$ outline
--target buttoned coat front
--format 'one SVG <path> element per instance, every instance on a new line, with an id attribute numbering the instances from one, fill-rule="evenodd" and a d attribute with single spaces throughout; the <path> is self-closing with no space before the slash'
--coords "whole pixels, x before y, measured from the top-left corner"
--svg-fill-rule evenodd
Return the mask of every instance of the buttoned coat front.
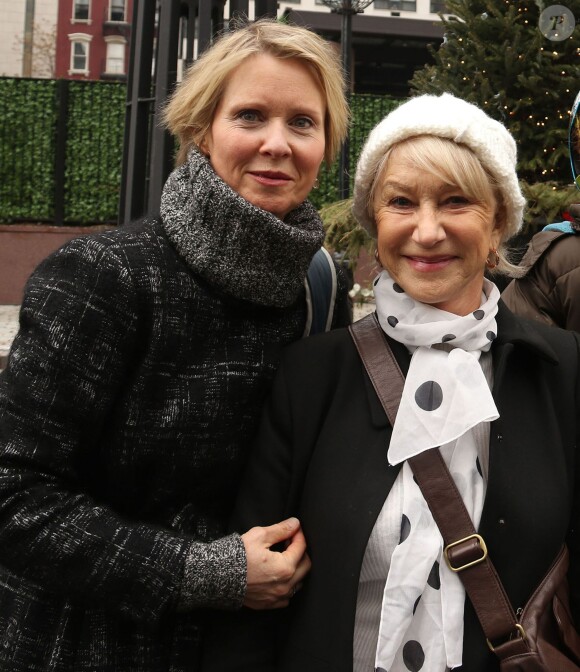
<path id="1" fill-rule="evenodd" d="M 312 561 L 312 572 L 285 612 L 258 614 L 245 610 L 235 617 L 220 616 L 213 633 L 219 641 L 207 648 L 207 670 L 346 672 L 352 671 L 354 626 L 360 569 L 369 536 L 399 469 L 386 462 L 391 429 L 347 330 L 340 330 L 290 347 L 281 366 L 263 420 L 257 447 L 237 504 L 234 526 L 240 529 L 273 522 L 288 514 L 301 518 Z M 578 446 L 580 415 L 580 338 L 576 333 L 535 325 L 514 315 L 500 301 L 497 319 L 499 334 L 492 347 L 494 375 L 493 395 L 501 417 L 491 425 L 488 487 L 480 527 L 491 556 L 515 609 L 524 605 L 554 559 L 564 540 L 571 550 L 570 584 L 575 614 L 580 613 L 580 545 L 578 539 Z M 463 671 L 488 672 L 498 669 L 471 606 L 466 603 Z M 390 341 L 403 372 L 408 369 L 409 357 L 403 345 Z"/>

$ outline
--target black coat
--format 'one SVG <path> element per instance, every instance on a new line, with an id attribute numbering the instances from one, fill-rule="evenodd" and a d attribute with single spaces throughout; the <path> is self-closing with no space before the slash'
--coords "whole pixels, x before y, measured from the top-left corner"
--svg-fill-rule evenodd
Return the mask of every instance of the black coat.
<path id="1" fill-rule="evenodd" d="M 277 366 L 282 346 L 301 338 L 307 317 L 304 292 L 287 309 L 254 305 L 217 290 L 195 273 L 171 242 L 159 220 L 150 220 L 72 241 L 41 264 L 28 283 L 20 317 L 21 323 L 6 369 L 0 377 L 0 669 L 4 672 L 187 672 L 197 669 L 205 606 L 227 608 L 242 602 L 245 585 L 245 552 L 237 534 L 222 540 L 248 449 L 258 425 L 261 407 Z M 196 579 L 190 608 L 184 614 L 180 603 L 186 557 L 195 567 Z"/>
<path id="2" fill-rule="evenodd" d="M 235 527 L 243 529 L 256 524 L 268 524 L 292 513 L 302 519 L 313 567 L 303 589 L 293 599 L 289 609 L 276 613 L 257 613 L 244 610 L 235 617 L 218 619 L 214 632 L 215 640 L 229 641 L 228 647 L 209 646 L 207 654 L 207 670 L 283 670 L 287 672 L 347 672 L 352 670 L 354 624 L 360 568 L 370 534 L 399 469 L 388 466 L 386 457 L 391 428 L 346 329 L 290 346 L 278 373 L 245 483 L 236 506 Z M 501 418 L 491 424 L 489 477 L 480 530 L 514 607 L 523 606 L 553 560 L 565 539 L 571 547 L 571 590 L 576 615 L 580 610 L 580 545 L 577 529 L 580 503 L 577 454 L 580 431 L 580 337 L 572 332 L 538 326 L 516 317 L 500 302 L 498 317 L 498 338 L 493 342 L 494 396 Z M 470 604 L 465 612 L 464 669 L 470 672 L 498 670 Z M 408 368 L 409 357 L 403 345 L 390 342 L 404 373 Z"/>

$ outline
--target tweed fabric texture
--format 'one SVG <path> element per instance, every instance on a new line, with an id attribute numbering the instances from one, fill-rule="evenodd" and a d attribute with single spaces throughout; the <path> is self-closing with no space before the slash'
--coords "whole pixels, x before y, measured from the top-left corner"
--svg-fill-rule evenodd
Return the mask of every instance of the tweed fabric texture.
<path id="1" fill-rule="evenodd" d="M 285 221 L 253 205 L 233 191 L 213 170 L 207 158 L 193 148 L 189 153 L 187 162 L 172 173 L 165 186 L 161 202 L 161 214 L 169 237 L 178 247 L 192 268 L 213 286 L 240 298 L 262 305 L 287 306 L 295 302 L 301 290 L 308 267 L 313 256 L 323 243 L 324 235 L 322 224 L 314 207 L 307 201 L 289 213 Z M 189 235 L 192 224 L 196 232 L 195 238 Z"/>
<path id="2" fill-rule="evenodd" d="M 283 346 L 302 336 L 306 313 L 303 293 L 289 308 L 252 304 L 213 287 L 184 258 L 184 250 L 198 234 L 193 224 L 177 246 L 169 240 L 161 220 L 149 219 L 117 230 L 73 240 L 41 264 L 28 282 L 20 316 L 20 327 L 0 382 L 0 633 L 0 669 L 12 672 L 63 671 L 183 672 L 197 669 L 205 607 L 239 608 L 245 592 L 245 552 L 239 535 L 223 536 L 248 448 Z M 240 256 L 220 238 L 221 255 L 235 266 Z M 243 263 L 265 264 L 271 261 L 249 255 Z M 287 257 L 292 257 L 292 238 L 288 239 Z"/>
<path id="3" fill-rule="evenodd" d="M 525 200 L 521 191 L 516 171 L 517 151 L 515 141 L 507 129 L 476 106 L 445 92 L 442 96 L 424 95 L 412 98 L 387 115 L 371 132 L 363 148 L 357 165 L 353 198 L 353 212 L 356 219 L 372 236 L 376 238 L 376 224 L 367 211 L 368 197 L 379 161 L 392 146 L 407 139 L 422 135 L 429 135 L 447 138 L 472 150 L 494 179 L 502 194 L 506 208 L 506 237 L 510 238 L 518 232 L 522 225 Z"/>

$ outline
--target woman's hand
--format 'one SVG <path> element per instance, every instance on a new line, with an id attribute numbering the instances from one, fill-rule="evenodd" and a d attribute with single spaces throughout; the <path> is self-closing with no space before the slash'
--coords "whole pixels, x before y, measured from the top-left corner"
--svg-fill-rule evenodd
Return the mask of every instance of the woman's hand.
<path id="1" fill-rule="evenodd" d="M 290 518 L 277 524 L 267 527 L 254 527 L 242 536 L 247 558 L 247 588 L 244 605 L 253 609 L 268 609 L 286 607 L 303 579 L 310 569 L 310 560 L 306 552 L 306 542 L 297 518 Z M 284 552 L 271 551 L 270 547 L 281 542 L 287 542 Z"/>

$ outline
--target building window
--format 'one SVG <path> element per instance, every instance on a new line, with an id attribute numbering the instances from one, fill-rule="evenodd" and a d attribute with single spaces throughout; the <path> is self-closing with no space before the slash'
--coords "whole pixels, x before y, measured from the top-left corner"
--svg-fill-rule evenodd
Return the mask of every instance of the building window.
<path id="1" fill-rule="evenodd" d="M 89 21 L 89 0 L 74 0 L 73 7 L 73 17 L 75 21 Z"/>
<path id="2" fill-rule="evenodd" d="M 107 41 L 106 62 L 106 74 L 125 74 L 125 43 L 118 41 Z"/>
<path id="3" fill-rule="evenodd" d="M 416 0 L 374 0 L 374 7 L 377 9 L 387 9 L 394 10 L 411 11 L 416 12 Z"/>
<path id="4" fill-rule="evenodd" d="M 126 4 L 125 0 L 110 0 L 110 21 L 115 22 L 126 22 Z"/>
<path id="5" fill-rule="evenodd" d="M 446 2 L 443 0 L 431 0 L 430 5 L 430 12 L 433 13 L 447 12 Z"/>
<path id="6" fill-rule="evenodd" d="M 69 74 L 77 73 L 88 74 L 89 70 L 89 48 L 92 37 L 91 35 L 81 33 L 69 34 L 71 45 L 70 67 Z"/>
<path id="7" fill-rule="evenodd" d="M 71 53 L 71 71 L 86 72 L 88 69 L 88 43 L 84 42 L 73 42 L 71 45 L 72 48 Z"/>

